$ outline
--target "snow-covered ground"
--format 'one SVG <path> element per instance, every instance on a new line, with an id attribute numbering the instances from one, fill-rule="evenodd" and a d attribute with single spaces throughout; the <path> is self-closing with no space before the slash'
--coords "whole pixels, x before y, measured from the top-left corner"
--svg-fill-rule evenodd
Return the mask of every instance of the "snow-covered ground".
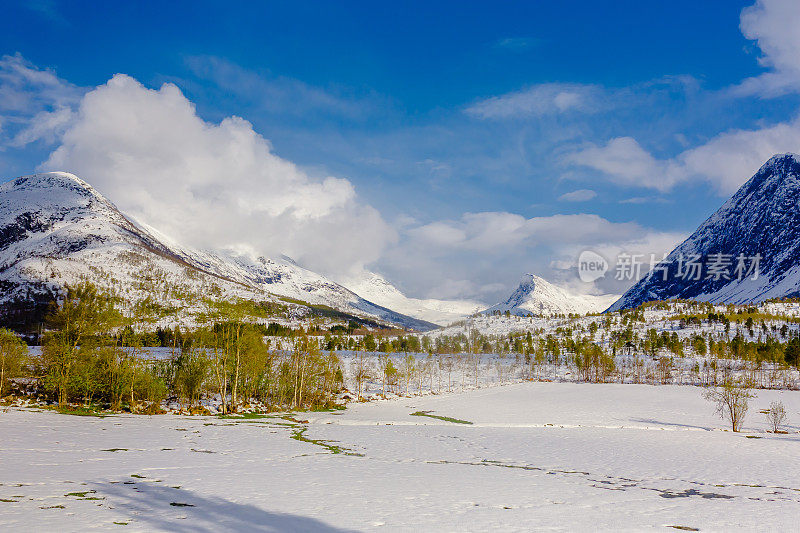
<path id="1" fill-rule="evenodd" d="M 741 434 L 728 432 L 696 387 L 557 383 L 521 383 L 458 393 L 352 404 L 346 411 L 295 414 L 293 419 L 274 418 L 231 420 L 208 417 L 153 416 L 78 417 L 11 408 L 0 415 L 0 530 L 73 531 L 97 529 L 196 531 L 243 530 L 290 531 L 391 530 L 528 531 L 532 529 L 575 530 L 664 530 L 671 526 L 707 530 L 758 529 L 793 529 L 800 509 L 800 465 L 796 460 L 800 426 L 800 392 L 758 391 Z M 789 417 L 788 434 L 769 434 L 761 411 L 774 399 L 785 403 Z M 422 411 L 445 419 L 411 415 Z"/>

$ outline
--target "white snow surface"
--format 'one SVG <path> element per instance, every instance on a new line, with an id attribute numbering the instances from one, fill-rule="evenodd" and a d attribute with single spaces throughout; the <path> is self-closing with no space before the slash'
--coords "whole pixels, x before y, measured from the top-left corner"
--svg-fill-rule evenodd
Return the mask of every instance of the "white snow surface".
<path id="1" fill-rule="evenodd" d="M 473 314 L 483 309 L 485 305 L 479 302 L 468 300 L 421 299 L 408 297 L 379 274 L 367 270 L 357 275 L 341 280 L 343 285 L 364 298 L 381 306 L 394 310 L 403 314 L 439 325 L 444 326 Z"/>
<path id="2" fill-rule="evenodd" d="M 503 313 L 507 311 L 514 315 L 521 316 L 535 315 L 540 316 L 550 316 L 558 314 L 580 314 L 602 312 L 618 299 L 619 295 L 586 295 L 576 294 L 557 286 L 534 274 L 526 274 L 521 280 L 519 285 L 508 299 L 485 310 L 484 313 L 491 313 L 497 311 Z"/>
<path id="3" fill-rule="evenodd" d="M 0 411 L 0 530 L 59 531 L 111 530 L 140 531 L 523 531 L 669 530 L 675 526 L 709 531 L 794 529 L 800 500 L 800 464 L 795 460 L 800 418 L 800 392 L 758 391 L 741 433 L 729 432 L 696 387 L 529 382 L 460 393 L 351 404 L 345 412 L 299 413 L 293 421 L 274 418 L 239 421 L 209 417 L 151 416 L 77 417 L 17 408 Z M 768 434 L 764 417 L 758 413 L 776 399 L 785 403 L 789 417 L 788 434 Z M 423 411 L 472 423 L 463 424 L 410 414 Z"/>

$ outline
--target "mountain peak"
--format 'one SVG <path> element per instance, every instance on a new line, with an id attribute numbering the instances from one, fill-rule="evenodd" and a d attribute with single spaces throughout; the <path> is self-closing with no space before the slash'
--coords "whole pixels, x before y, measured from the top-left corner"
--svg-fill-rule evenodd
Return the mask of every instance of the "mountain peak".
<path id="1" fill-rule="evenodd" d="M 760 302 L 769 299 L 800 295 L 800 156 L 790 153 L 774 155 L 718 210 L 712 215 L 685 241 L 672 251 L 659 266 L 657 271 L 646 276 L 630 289 L 610 310 L 637 306 L 647 301 L 678 298 L 737 304 Z M 688 258 L 695 258 L 690 272 L 686 264 Z"/>
<path id="2" fill-rule="evenodd" d="M 532 273 L 523 275 L 519 285 L 508 299 L 491 307 L 483 312 L 488 313 L 498 311 L 502 313 L 507 311 L 517 316 L 568 314 L 582 314 L 601 311 L 618 298 L 612 294 L 603 296 L 574 294 Z"/>
<path id="3" fill-rule="evenodd" d="M 4 187 L 16 189 L 41 189 L 45 188 L 50 189 L 56 188 L 67 189 L 75 191 L 82 191 L 99 197 L 99 194 L 91 185 L 74 174 L 56 171 L 57 172 L 50 172 L 40 173 L 18 177 L 3 185 Z"/>
<path id="4" fill-rule="evenodd" d="M 792 162 L 800 163 L 800 155 L 790 152 L 779 154 L 775 154 L 763 164 L 761 168 L 772 166 L 776 166 Z"/>
<path id="5" fill-rule="evenodd" d="M 102 195 L 88 183 L 73 174 L 65 172 L 47 172 L 18 177 L 0 185 L 0 215 L 7 216 L 16 213 L 32 212 L 43 213 L 50 213 L 54 212 L 63 213 L 68 210 L 83 209 L 101 209 L 107 212 L 116 211 L 115 207 Z"/>

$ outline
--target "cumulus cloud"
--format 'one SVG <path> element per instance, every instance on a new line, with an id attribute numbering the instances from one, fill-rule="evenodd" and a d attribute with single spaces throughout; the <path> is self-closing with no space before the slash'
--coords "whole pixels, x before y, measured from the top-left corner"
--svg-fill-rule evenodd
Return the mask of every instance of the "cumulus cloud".
<path id="1" fill-rule="evenodd" d="M 73 172 L 88 181 L 135 218 L 193 246 L 247 250 L 254 254 L 287 254 L 308 267 L 328 273 L 357 269 L 378 257 L 385 245 L 394 239 L 394 232 L 375 209 L 359 201 L 349 180 L 333 177 L 312 177 L 298 167 L 274 154 L 268 141 L 254 131 L 250 123 L 240 117 L 228 117 L 217 124 L 207 122 L 197 115 L 194 106 L 175 85 L 166 84 L 153 91 L 127 75 L 117 74 L 107 83 L 85 94 L 57 149 L 40 168 Z"/>
<path id="2" fill-rule="evenodd" d="M 546 83 L 532 86 L 522 90 L 488 98 L 474 103 L 466 108 L 465 112 L 469 115 L 483 119 L 501 119 L 534 117 L 548 115 L 555 115 L 570 112 L 592 113 L 597 111 L 603 107 L 603 91 L 598 87 L 593 85 L 562 83 Z"/>
<path id="3" fill-rule="evenodd" d="M 610 259 L 621 250 L 643 254 L 662 254 L 670 250 L 682 236 L 653 230 L 632 222 L 616 223 L 593 214 L 558 215 L 528 218 L 514 213 L 494 211 L 477 213 L 467 213 L 456 219 L 440 220 L 410 228 L 402 233 L 399 243 L 391 247 L 379 262 L 382 271 L 395 278 L 405 280 L 405 287 L 412 292 L 450 298 L 473 298 L 494 302 L 504 297 L 522 273 L 533 272 L 563 285 L 575 285 L 577 259 L 581 251 L 592 248 Z M 630 281 L 620 284 L 612 280 L 601 280 L 599 285 L 581 286 L 582 292 L 618 292 L 630 285 Z M 425 277 L 413 275 L 421 271 L 427 273 Z"/>
<path id="4" fill-rule="evenodd" d="M 789 122 L 752 130 L 733 130 L 720 134 L 704 144 L 682 152 L 673 158 L 657 159 L 634 139 L 629 137 L 616 138 L 601 146 L 591 144 L 564 157 L 567 164 L 588 167 L 599 171 L 611 181 L 621 185 L 642 187 L 665 191 L 672 189 L 676 184 L 692 180 L 706 180 L 722 195 L 728 195 L 735 191 L 748 179 L 774 154 L 800 151 L 800 117 Z"/>
<path id="5" fill-rule="evenodd" d="M 745 37 L 756 41 L 762 53 L 759 62 L 770 70 L 762 75 L 745 80 L 734 89 L 734 93 L 741 95 L 757 94 L 768 97 L 772 97 L 800 90 L 800 32 L 796 31 L 800 23 L 800 3 L 794 0 L 759 0 L 753 6 L 743 9 L 740 19 L 740 29 Z"/>
<path id="6" fill-rule="evenodd" d="M 583 202 L 588 201 L 596 197 L 598 195 L 595 191 L 587 189 L 581 189 L 573 191 L 561 195 L 558 199 L 562 201 L 573 202 Z"/>

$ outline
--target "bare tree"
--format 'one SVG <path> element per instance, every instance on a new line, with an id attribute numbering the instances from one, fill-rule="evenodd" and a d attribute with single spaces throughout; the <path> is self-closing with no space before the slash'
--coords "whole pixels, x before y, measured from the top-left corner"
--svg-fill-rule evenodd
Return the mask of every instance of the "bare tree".
<path id="1" fill-rule="evenodd" d="M 781 427 L 786 421 L 787 418 L 785 408 L 782 402 L 774 401 L 770 403 L 770 407 L 765 413 L 768 423 L 771 428 L 773 433 L 778 433 Z"/>
<path id="2" fill-rule="evenodd" d="M 447 373 L 448 379 L 447 392 L 451 392 L 452 378 L 452 373 L 454 369 L 455 363 L 453 354 L 449 354 L 444 357 L 440 358 L 440 364 Z"/>
<path id="3" fill-rule="evenodd" d="M 438 365 L 436 361 L 433 356 L 433 354 L 429 352 L 426 361 L 426 369 L 428 373 L 429 383 L 429 387 L 431 394 L 435 393 L 434 384 L 434 375 L 437 373 Z"/>
<path id="4" fill-rule="evenodd" d="M 756 396 L 752 391 L 752 384 L 746 380 L 738 380 L 728 377 L 719 388 L 710 388 L 703 392 L 703 398 L 716 404 L 716 412 L 720 417 L 729 421 L 734 432 L 740 431 L 744 419 L 749 407 L 749 400 Z"/>
<path id="5" fill-rule="evenodd" d="M 365 381 L 368 377 L 370 369 L 369 368 L 369 361 L 365 352 L 359 350 L 355 353 L 355 357 L 351 363 L 351 370 L 356 383 L 358 401 L 361 400 L 363 387 Z"/>
<path id="6" fill-rule="evenodd" d="M 387 372 L 391 363 L 391 360 L 389 354 L 382 352 L 377 353 L 377 358 L 378 370 L 380 371 L 382 380 L 382 394 L 384 398 L 386 397 L 387 387 Z"/>
<path id="7" fill-rule="evenodd" d="M 404 378 L 405 384 L 405 395 L 408 396 L 409 392 L 409 386 L 412 381 L 417 370 L 416 364 L 416 360 L 414 356 L 410 354 L 406 354 L 404 358 L 401 361 L 401 372 Z"/>

